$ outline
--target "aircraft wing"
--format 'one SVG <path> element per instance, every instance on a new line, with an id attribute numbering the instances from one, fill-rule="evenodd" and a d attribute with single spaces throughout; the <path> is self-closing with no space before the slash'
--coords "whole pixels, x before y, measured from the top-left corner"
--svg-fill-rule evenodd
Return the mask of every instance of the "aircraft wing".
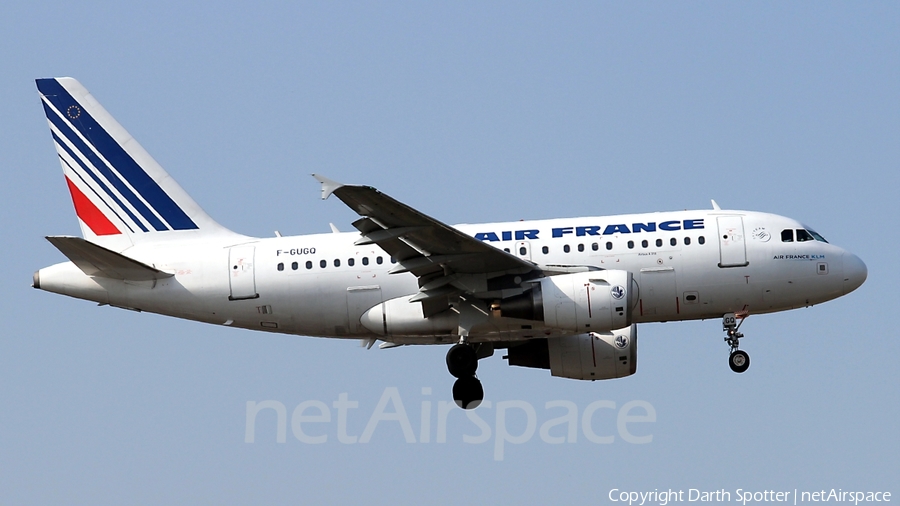
<path id="1" fill-rule="evenodd" d="M 426 316 L 447 308 L 447 297 L 455 294 L 487 292 L 487 280 L 508 274 L 524 274 L 538 268 L 535 264 L 482 242 L 412 208 L 369 186 L 342 185 L 314 173 L 315 178 L 322 183 L 322 199 L 333 194 L 363 218 L 352 223 L 362 234 L 356 245 L 376 244 L 399 262 L 390 273 L 411 272 L 419 278 L 420 293 L 415 295 L 411 301 L 422 301 Z"/>

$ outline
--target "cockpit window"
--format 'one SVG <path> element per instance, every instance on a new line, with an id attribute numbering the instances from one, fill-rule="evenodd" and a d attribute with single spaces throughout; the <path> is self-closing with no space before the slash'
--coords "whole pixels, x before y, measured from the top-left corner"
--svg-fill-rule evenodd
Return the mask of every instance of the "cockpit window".
<path id="1" fill-rule="evenodd" d="M 782 242 L 794 242 L 795 238 L 797 242 L 818 241 L 828 243 L 822 236 L 811 229 L 807 228 L 808 229 L 784 229 L 781 233 Z"/>
<path id="2" fill-rule="evenodd" d="M 817 241 L 828 243 L 828 241 L 822 236 L 813 230 L 811 229 L 806 229 L 806 231 L 810 233 Z"/>
<path id="3" fill-rule="evenodd" d="M 796 234 L 797 242 L 815 241 L 814 237 L 807 231 L 804 229 L 797 229 Z"/>

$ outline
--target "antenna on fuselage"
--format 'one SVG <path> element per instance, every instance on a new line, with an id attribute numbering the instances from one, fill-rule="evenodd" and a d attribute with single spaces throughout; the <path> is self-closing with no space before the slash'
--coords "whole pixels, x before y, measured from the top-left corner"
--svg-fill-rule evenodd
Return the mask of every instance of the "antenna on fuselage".
<path id="1" fill-rule="evenodd" d="M 720 207 L 714 199 L 711 199 L 711 203 L 714 211 L 715 210 L 718 211 L 722 209 Z"/>

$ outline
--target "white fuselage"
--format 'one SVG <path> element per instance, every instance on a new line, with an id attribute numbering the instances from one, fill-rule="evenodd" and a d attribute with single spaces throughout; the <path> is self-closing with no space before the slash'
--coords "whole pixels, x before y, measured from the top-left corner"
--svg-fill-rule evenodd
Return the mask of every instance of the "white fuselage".
<path id="1" fill-rule="evenodd" d="M 724 313 L 757 314 L 808 306 L 834 299 L 858 287 L 865 280 L 865 267 L 856 256 L 821 240 L 782 241 L 783 230 L 802 230 L 806 227 L 789 218 L 758 212 L 707 210 L 456 226 L 460 231 L 540 265 L 631 271 L 640 293 L 632 313 L 634 323 L 674 321 L 721 317 Z M 42 289 L 115 306 L 242 328 L 321 337 L 377 339 L 401 343 L 451 342 L 453 331 L 378 335 L 359 320 L 373 306 L 418 292 L 417 278 L 409 273 L 389 274 L 393 259 L 376 245 L 355 246 L 359 233 L 335 233 L 258 239 L 229 237 L 138 246 L 124 252 L 129 256 L 175 276 L 161 280 L 133 282 L 89 277 L 70 262 L 44 268 L 37 275 Z M 564 335 L 568 332 L 521 320 L 500 317 L 498 313 L 471 331 L 472 342 Z"/>

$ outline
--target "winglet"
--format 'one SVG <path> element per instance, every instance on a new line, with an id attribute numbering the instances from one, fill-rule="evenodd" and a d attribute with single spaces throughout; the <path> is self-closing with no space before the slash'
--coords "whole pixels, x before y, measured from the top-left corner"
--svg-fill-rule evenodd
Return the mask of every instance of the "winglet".
<path id="1" fill-rule="evenodd" d="M 326 199 L 336 190 L 343 186 L 343 184 L 337 182 L 329 179 L 321 175 L 317 174 L 312 174 L 313 177 L 322 184 L 322 200 Z"/>
<path id="2" fill-rule="evenodd" d="M 720 207 L 714 199 L 711 199 L 711 203 L 714 211 L 715 210 L 717 211 L 722 209 Z"/>

